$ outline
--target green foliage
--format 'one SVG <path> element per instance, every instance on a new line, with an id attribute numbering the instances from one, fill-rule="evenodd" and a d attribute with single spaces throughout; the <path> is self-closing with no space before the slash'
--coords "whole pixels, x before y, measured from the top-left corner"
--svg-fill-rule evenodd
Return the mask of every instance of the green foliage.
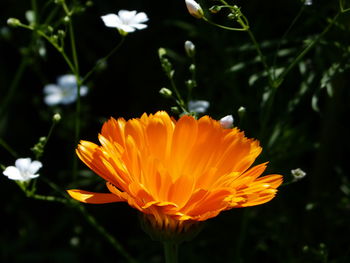
<path id="1" fill-rule="evenodd" d="M 350 131 L 346 124 L 349 115 L 350 27 L 350 5 L 348 0 L 330 1 L 313 1 L 313 5 L 305 5 L 304 1 L 266 1 L 250 0 L 240 1 L 206 0 L 198 1 L 204 10 L 204 19 L 195 19 L 188 14 L 184 1 L 139 1 L 18 0 L 15 5 L 9 0 L 1 0 L 0 11 L 3 22 L 0 27 L 0 166 L 2 170 L 13 164 L 17 158 L 30 156 L 43 162 L 39 178 L 27 184 L 18 185 L 4 176 L 0 178 L 2 203 L 1 216 L 5 227 L 0 236 L 0 262 L 80 262 L 84 260 L 106 262 L 163 262 L 162 250 L 158 244 L 149 240 L 140 229 L 135 211 L 126 205 L 116 204 L 96 206 L 79 204 L 68 198 L 65 189 L 85 186 L 89 190 L 105 191 L 104 183 L 77 160 L 74 150 L 79 139 L 94 140 L 103 122 L 111 116 L 130 118 L 163 109 L 179 115 L 183 114 L 202 115 L 187 108 L 190 100 L 205 100 L 210 102 L 209 115 L 217 119 L 231 113 L 234 117 L 236 126 L 260 141 L 264 150 L 258 162 L 268 161 L 271 172 L 284 174 L 285 184 L 272 202 L 262 206 L 225 212 L 208 223 L 202 232 L 190 243 L 180 246 L 179 262 L 315 262 L 344 263 L 350 261 L 348 220 L 350 208 L 350 181 L 347 166 L 348 135 Z M 147 29 L 130 34 L 120 35 L 117 30 L 106 28 L 99 17 L 108 13 L 115 13 L 121 9 L 145 11 L 150 19 Z M 50 106 L 44 103 L 43 87 L 64 74 L 73 74 L 77 81 L 77 100 L 74 104 Z M 304 179 L 294 183 L 291 169 L 301 168 L 307 173 Z M 186 40 L 191 40 L 196 48 L 190 52 L 183 47 Z M 84 85 L 90 86 L 88 95 L 81 98 L 79 89 Z"/>

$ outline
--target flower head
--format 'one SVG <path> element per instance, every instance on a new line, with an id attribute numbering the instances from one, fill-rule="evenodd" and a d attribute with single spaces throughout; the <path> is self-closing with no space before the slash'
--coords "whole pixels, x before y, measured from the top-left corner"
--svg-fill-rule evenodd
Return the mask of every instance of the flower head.
<path id="1" fill-rule="evenodd" d="M 302 179 L 306 176 L 306 171 L 305 173 L 302 169 L 298 168 L 295 168 L 297 169 L 293 169 L 292 168 L 291 173 L 293 177 L 293 181 L 295 181 L 293 182 L 298 181 Z"/>
<path id="2" fill-rule="evenodd" d="M 195 48 L 196 50 L 195 46 L 192 41 L 187 40 L 184 45 L 185 51 L 188 56 L 192 58 L 193 56 L 194 58 L 195 52 Z"/>
<path id="3" fill-rule="evenodd" d="M 52 106 L 60 104 L 70 104 L 76 101 L 77 97 L 77 81 L 75 76 L 71 74 L 61 75 L 57 80 L 57 84 L 49 84 L 44 87 L 45 96 L 44 100 L 47 105 Z M 80 86 L 80 95 L 83 96 L 87 94 L 88 88 L 85 86 Z"/>
<path id="4" fill-rule="evenodd" d="M 143 24 L 149 20 L 147 16 L 144 12 L 137 13 L 136 11 L 120 10 L 118 13 L 118 15 L 114 14 L 108 14 L 101 17 L 104 23 L 107 27 L 117 28 L 122 35 L 126 35 L 128 33 L 133 32 L 137 29 L 139 30 L 147 28 L 147 24 Z"/>
<path id="5" fill-rule="evenodd" d="M 190 14 L 196 18 L 200 19 L 203 18 L 204 14 L 203 10 L 199 4 L 196 1 L 192 0 L 185 0 L 186 6 Z"/>
<path id="6" fill-rule="evenodd" d="M 153 115 L 144 114 L 139 118 L 132 119 L 127 121 L 122 118 L 116 119 L 112 118 L 105 123 L 99 136 L 100 145 L 85 141 L 81 141 L 76 151 L 80 159 L 91 169 L 105 180 L 109 193 L 97 193 L 74 189 L 67 192 L 75 199 L 87 203 L 95 203 L 126 202 L 150 218 L 154 224 L 162 229 L 182 229 L 195 222 L 203 221 L 216 216 L 222 211 L 234 208 L 253 206 L 265 203 L 271 200 L 276 194 L 276 188 L 282 183 L 282 176 L 276 174 L 260 177 L 266 167 L 266 163 L 251 167 L 253 163 L 262 150 L 258 141 L 246 138 L 242 132 L 235 128 L 231 129 L 224 129 L 218 121 L 205 116 L 197 120 L 191 116 L 184 115 L 177 122 L 162 110 Z"/>
<path id="7" fill-rule="evenodd" d="M 42 167 L 42 163 L 39 161 L 33 161 L 32 162 L 30 158 L 20 158 L 15 161 L 15 166 L 8 166 L 3 172 L 3 174 L 9 178 L 9 179 L 24 182 L 26 182 L 39 176 L 39 174 L 37 174 L 38 170 Z"/>
<path id="8" fill-rule="evenodd" d="M 201 113 L 205 113 L 209 107 L 210 105 L 211 104 L 207 101 L 203 100 L 190 100 L 188 103 L 188 108 L 190 112 Z"/>
<path id="9" fill-rule="evenodd" d="M 234 119 L 232 115 L 228 115 L 220 119 L 220 124 L 223 126 L 221 127 L 227 128 L 231 128 L 233 125 Z"/>

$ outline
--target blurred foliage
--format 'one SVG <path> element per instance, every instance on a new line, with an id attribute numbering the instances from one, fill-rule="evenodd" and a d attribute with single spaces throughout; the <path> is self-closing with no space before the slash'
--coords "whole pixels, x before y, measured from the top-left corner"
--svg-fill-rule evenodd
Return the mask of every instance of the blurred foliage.
<path id="1" fill-rule="evenodd" d="M 189 68 L 192 62 L 183 48 L 185 40 L 191 40 L 196 46 L 196 84 L 190 98 L 210 101 L 209 115 L 218 119 L 228 114 L 233 114 L 237 126 L 245 131 L 247 136 L 259 139 L 264 149 L 259 161 L 269 161 L 269 171 L 284 174 L 286 183 L 292 180 L 291 169 L 301 168 L 308 174 L 302 181 L 281 188 L 276 198 L 268 204 L 252 208 L 231 210 L 207 222 L 203 232 L 194 240 L 180 248 L 180 262 L 320 262 L 343 263 L 350 261 L 349 237 L 350 195 L 350 181 L 347 160 L 349 130 L 348 125 L 350 91 L 348 87 L 350 62 L 350 15 L 348 11 L 339 15 L 332 26 L 287 74 L 278 88 L 273 89 L 254 45 L 246 32 L 234 32 L 221 29 L 189 16 L 184 1 L 103 1 L 66 1 L 77 8 L 73 20 L 80 70 L 84 75 L 103 57 L 118 44 L 121 38 L 116 31 L 103 25 L 100 16 L 122 9 L 144 11 L 150 18 L 147 29 L 128 35 L 124 43 L 88 80 L 89 94 L 81 99 L 81 139 L 96 141 L 102 122 L 111 116 L 129 118 L 163 109 L 169 111 L 175 102 L 162 97 L 157 92 L 163 87 L 171 88 L 158 57 L 158 48 L 163 47 L 174 70 L 173 80 L 182 96 L 186 98 L 186 81 L 192 78 Z M 35 155 L 31 150 L 41 137 L 48 135 L 54 113 L 59 112 L 63 118 L 53 131 L 41 159 L 43 166 L 36 187 L 41 194 L 60 196 L 60 192 L 52 189 L 49 182 L 53 181 L 62 189 L 77 186 L 96 191 L 104 189 L 103 182 L 79 162 L 79 176 L 73 180 L 72 169 L 75 157 L 75 105 L 48 107 L 43 100 L 43 86 L 54 82 L 59 75 L 71 72 L 56 49 L 36 33 L 22 28 L 9 27 L 6 22 L 11 16 L 25 23 L 33 22 L 33 8 L 38 10 L 36 21 L 44 30 L 65 33 L 64 15 L 53 1 L 0 0 L 0 164 L 4 167 L 13 164 L 16 158 Z M 0 235 L 0 262 L 81 262 L 85 260 L 104 262 L 127 262 L 74 206 L 30 199 L 10 180 L 1 176 L 1 218 L 4 226 Z M 297 0 L 277 1 L 246 0 L 237 2 L 249 23 L 273 76 L 279 77 L 307 45 L 319 37 L 339 11 L 339 1 L 314 0 L 311 6 Z M 138 262 L 163 263 L 162 249 L 158 243 L 150 241 L 139 226 L 136 211 L 124 204 L 85 205 L 86 210 L 97 219 L 111 235 L 115 237 Z M 208 17 L 218 23 L 227 24 L 226 15 L 211 13 L 205 10 L 217 2 L 210 0 L 200 2 Z M 350 7 L 348 0 L 340 0 L 344 9 Z M 245 109 L 244 114 L 237 112 L 242 105 Z"/>

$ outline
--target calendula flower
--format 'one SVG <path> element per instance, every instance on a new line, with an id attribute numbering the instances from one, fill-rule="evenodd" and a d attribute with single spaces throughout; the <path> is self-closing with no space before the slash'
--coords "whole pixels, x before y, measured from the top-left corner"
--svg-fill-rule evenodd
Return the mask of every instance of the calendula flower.
<path id="1" fill-rule="evenodd" d="M 60 104 L 66 104 L 64 105 L 70 104 L 76 101 L 78 92 L 77 91 L 77 81 L 75 76 L 71 74 L 61 75 L 57 80 L 57 84 L 49 84 L 44 87 L 44 92 L 45 96 L 44 100 L 47 105 L 52 106 Z M 87 86 L 80 86 L 80 95 L 83 96 L 87 94 L 88 90 Z"/>
<path id="2" fill-rule="evenodd" d="M 117 28 L 122 35 L 126 35 L 128 33 L 133 32 L 137 29 L 139 30 L 147 28 L 147 24 L 143 24 L 149 20 L 147 16 L 144 12 L 137 13 L 136 11 L 120 10 L 118 13 L 118 15 L 114 14 L 108 14 L 101 17 L 104 23 L 107 27 Z"/>
<path id="3" fill-rule="evenodd" d="M 185 3 L 189 13 L 196 18 L 201 19 L 204 15 L 203 9 L 201 7 L 196 1 L 192 0 L 185 0 Z"/>
<path id="4" fill-rule="evenodd" d="M 74 189 L 68 191 L 71 197 L 82 202 L 95 204 L 117 202 L 126 202 L 131 206 L 142 212 L 152 223 L 156 227 L 165 230 L 181 231 L 190 225 L 217 216 L 220 212 L 234 208 L 259 205 L 270 201 L 276 194 L 276 189 L 282 182 L 281 175 L 274 174 L 260 177 L 266 167 L 266 163 L 251 167 L 253 163 L 262 150 L 258 141 L 246 138 L 242 132 L 235 128 L 231 129 L 226 129 L 221 126 L 220 122 L 205 116 L 197 120 L 193 116 L 184 115 L 177 121 L 172 118 L 164 111 L 160 111 L 153 115 L 144 114 L 139 118 L 132 119 L 127 121 L 122 118 L 116 119 L 112 118 L 104 123 L 99 139 L 101 145 L 86 141 L 81 141 L 76 151 L 80 159 L 91 169 L 105 180 L 109 193 L 98 193 Z"/>
<path id="5" fill-rule="evenodd" d="M 32 162 L 30 158 L 20 158 L 15 161 L 15 166 L 8 166 L 2 173 L 10 179 L 22 182 L 26 182 L 38 177 L 40 175 L 36 173 L 38 172 L 38 170 L 42 167 L 42 163 L 39 161 L 33 161 Z"/>

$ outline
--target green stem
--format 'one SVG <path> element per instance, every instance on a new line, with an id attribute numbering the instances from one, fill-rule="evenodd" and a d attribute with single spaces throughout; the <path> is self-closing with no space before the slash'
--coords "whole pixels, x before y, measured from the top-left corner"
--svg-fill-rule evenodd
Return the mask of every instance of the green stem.
<path id="1" fill-rule="evenodd" d="M 37 34 L 41 36 L 45 39 L 61 54 L 63 58 L 66 62 L 68 66 L 73 73 L 75 72 L 75 68 L 73 64 L 64 51 L 59 45 L 43 32 L 42 31 L 35 28 L 34 27 L 23 24 L 20 24 L 19 26 L 26 29 L 36 32 Z"/>
<path id="2" fill-rule="evenodd" d="M 272 86 L 274 82 L 273 79 L 273 75 L 272 77 L 270 69 L 266 61 L 265 57 L 262 52 L 260 46 L 256 40 L 255 36 L 254 35 L 250 29 L 249 29 L 245 31 L 247 31 L 250 38 L 253 43 L 254 46 L 257 52 L 261 62 L 262 63 L 267 74 L 269 79 L 270 86 Z"/>
<path id="3" fill-rule="evenodd" d="M 34 24 L 35 26 L 38 22 L 38 14 L 37 1 L 35 0 L 31 0 L 31 3 L 32 9 L 34 13 Z"/>
<path id="4" fill-rule="evenodd" d="M 78 210 L 84 215 L 85 220 L 99 232 L 102 236 L 108 240 L 111 245 L 130 263 L 137 263 L 137 261 L 130 256 L 119 242 L 111 235 L 97 222 L 95 218 L 86 211 L 85 207 L 79 204 L 78 206 Z"/>
<path id="5" fill-rule="evenodd" d="M 174 91 L 177 98 L 178 105 L 179 105 L 181 109 L 184 113 L 188 113 L 188 111 L 183 99 L 182 98 L 178 90 L 174 80 L 172 76 L 169 76 L 169 78 L 171 85 L 173 91 Z"/>
<path id="6" fill-rule="evenodd" d="M 164 251 L 165 257 L 165 263 L 178 263 L 178 246 L 176 243 L 172 242 L 163 242 Z"/>
<path id="7" fill-rule="evenodd" d="M 300 53 L 292 62 L 282 73 L 278 79 L 276 88 L 277 87 L 280 86 L 284 80 L 284 79 L 289 72 L 297 65 L 310 50 L 314 47 L 316 43 L 318 43 L 321 39 L 330 29 L 331 28 L 342 13 L 341 11 L 335 15 L 328 25 L 304 50 L 303 49 Z"/>
<path id="8" fill-rule="evenodd" d="M 302 5 L 302 6 L 297 14 L 294 18 L 292 22 L 279 41 L 277 47 L 275 55 L 273 61 L 273 68 L 275 68 L 277 57 L 277 55 L 281 47 L 282 43 L 282 42 L 287 36 L 293 27 L 299 19 L 300 18 L 302 14 L 305 9 L 305 5 Z M 276 78 L 275 71 L 273 73 L 274 79 Z"/>
<path id="9" fill-rule="evenodd" d="M 85 208 L 81 203 L 77 202 L 69 197 L 67 197 L 67 194 L 60 189 L 57 185 L 47 179 L 43 180 L 54 190 L 62 194 L 65 197 L 63 198 L 52 196 L 47 196 L 35 194 L 34 192 L 26 191 L 26 189 L 22 187 L 21 188 L 26 194 L 27 197 L 42 201 L 57 202 L 65 204 L 71 204 L 75 208 L 79 210 L 83 215 L 84 219 L 102 235 L 113 247 L 117 251 L 130 263 L 137 263 L 137 261 L 127 253 L 123 246 L 120 243 L 120 242 L 107 232 L 106 229 L 101 226 L 94 217 L 87 212 Z"/>
<path id="10" fill-rule="evenodd" d="M 5 142 L 1 137 L 0 140 L 0 146 L 1 146 L 11 154 L 14 158 L 18 158 L 18 154 Z"/>
<path id="11" fill-rule="evenodd" d="M 82 80 L 80 79 L 79 64 L 76 46 L 74 31 L 72 19 L 71 17 L 72 13 L 68 8 L 64 0 L 62 4 L 62 6 L 68 18 L 69 16 L 69 33 L 70 39 L 71 49 L 73 60 L 73 68 L 72 72 L 75 76 L 77 84 L 77 99 L 76 103 L 75 126 L 75 138 L 74 142 L 75 146 L 78 143 L 80 135 L 80 130 L 81 122 L 80 124 L 81 102 L 80 90 L 81 91 Z M 73 179 L 76 180 L 78 171 L 78 161 L 76 156 L 74 153 L 73 162 Z"/>
<path id="12" fill-rule="evenodd" d="M 95 71 L 99 66 L 110 58 L 121 46 L 124 42 L 125 38 L 125 36 L 122 36 L 122 38 L 118 45 L 113 48 L 106 56 L 98 60 L 94 67 L 82 78 L 82 83 L 83 83 L 88 79 L 91 74 L 95 72 Z"/>
<path id="13" fill-rule="evenodd" d="M 27 197 L 32 198 L 38 200 L 53 202 L 57 202 L 66 204 L 69 202 L 65 199 L 53 196 L 47 196 L 43 195 L 35 194 L 28 192 L 26 192 Z"/>
<path id="14" fill-rule="evenodd" d="M 242 215 L 241 224 L 239 230 L 237 241 L 235 249 L 235 262 L 242 262 L 241 255 L 241 253 L 240 253 L 244 243 L 246 234 L 248 219 L 249 221 L 249 211 L 246 209 L 245 208 Z"/>
<path id="15" fill-rule="evenodd" d="M 202 18 L 202 19 L 210 24 L 215 26 L 226 30 L 237 31 L 247 31 L 247 27 L 238 28 L 225 26 L 223 25 L 221 25 L 209 20 L 205 17 Z"/>

